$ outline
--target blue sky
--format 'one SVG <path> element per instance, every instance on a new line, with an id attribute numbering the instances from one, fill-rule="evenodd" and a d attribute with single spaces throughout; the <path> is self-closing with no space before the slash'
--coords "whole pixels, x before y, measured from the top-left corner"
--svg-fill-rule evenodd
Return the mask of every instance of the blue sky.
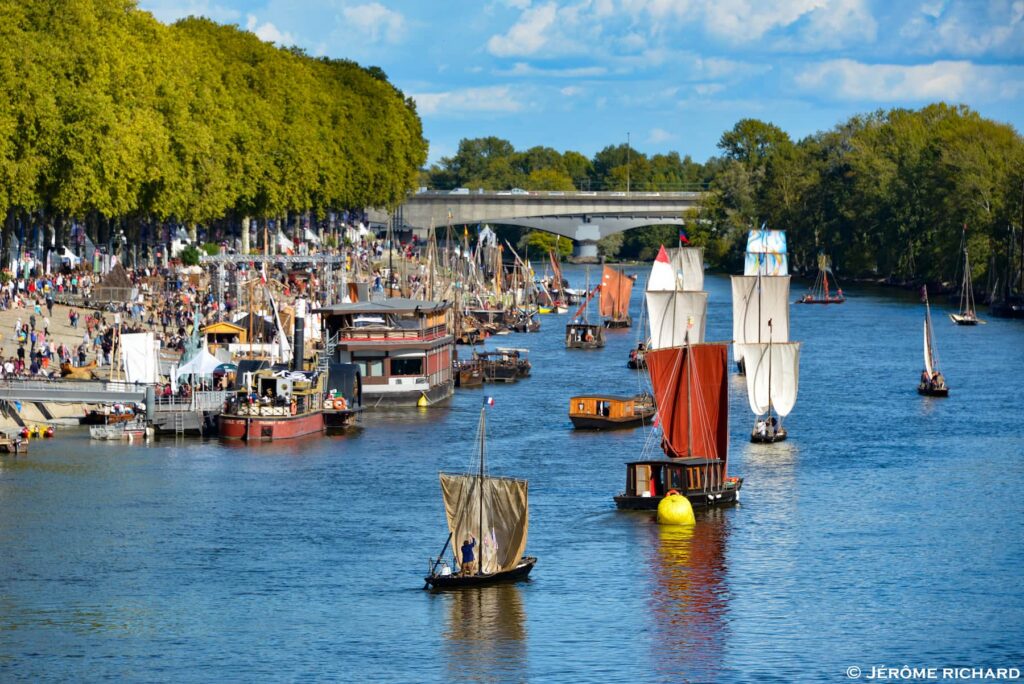
<path id="1" fill-rule="evenodd" d="M 140 0 L 139 5 L 167 23 L 192 14 L 245 27 L 267 41 L 304 47 L 310 54 L 344 58 L 383 68 L 395 85 L 416 99 L 430 146 L 430 162 L 454 153 L 461 138 L 494 135 L 510 140 L 518 150 L 540 145 L 592 155 L 606 145 L 630 141 L 633 148 L 652 155 L 674 150 L 702 161 L 715 154 L 719 135 L 745 116 L 771 121 L 797 138 L 829 128 L 853 114 L 897 106 L 916 107 L 938 100 L 967 104 L 986 116 L 1024 129 L 1024 0 L 570 0 Z"/>

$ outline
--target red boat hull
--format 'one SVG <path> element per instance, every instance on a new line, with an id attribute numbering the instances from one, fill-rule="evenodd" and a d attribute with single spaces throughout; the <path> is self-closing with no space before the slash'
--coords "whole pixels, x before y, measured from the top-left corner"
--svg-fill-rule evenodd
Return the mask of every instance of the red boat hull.
<path id="1" fill-rule="evenodd" d="M 296 416 L 242 416 L 221 414 L 219 418 L 219 433 L 221 438 L 248 441 L 270 441 L 296 438 L 301 436 L 323 432 L 325 428 L 323 413 L 317 412 Z"/>

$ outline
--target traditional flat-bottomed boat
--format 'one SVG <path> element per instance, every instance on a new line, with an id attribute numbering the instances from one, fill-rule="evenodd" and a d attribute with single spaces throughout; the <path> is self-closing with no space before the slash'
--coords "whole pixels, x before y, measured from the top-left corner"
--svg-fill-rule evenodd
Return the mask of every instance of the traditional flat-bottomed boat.
<path id="1" fill-rule="evenodd" d="M 581 395 L 570 398 L 569 417 L 575 429 L 607 430 L 637 427 L 646 424 L 650 424 L 656 412 L 653 399 L 650 395 L 623 396 L 609 395 Z"/>
<path id="2" fill-rule="evenodd" d="M 457 590 L 504 582 L 514 582 L 527 579 L 537 561 L 536 557 L 522 555 L 526 546 L 529 523 L 528 486 L 527 480 L 489 476 L 486 472 L 485 454 L 486 436 L 486 409 L 494 401 L 487 397 L 481 410 L 475 444 L 478 450 L 479 467 L 476 473 L 456 474 L 440 473 L 440 479 L 449 533 L 438 559 L 430 559 L 424 587 L 436 590 Z M 452 552 L 450 565 L 444 554 L 450 547 Z M 456 548 L 462 553 L 456 557 Z"/>

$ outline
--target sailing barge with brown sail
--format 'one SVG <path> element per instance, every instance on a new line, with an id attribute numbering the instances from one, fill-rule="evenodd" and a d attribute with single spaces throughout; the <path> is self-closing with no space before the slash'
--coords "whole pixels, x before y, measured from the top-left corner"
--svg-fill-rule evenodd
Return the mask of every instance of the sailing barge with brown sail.
<path id="1" fill-rule="evenodd" d="M 736 503 L 744 480 L 728 476 L 728 345 L 724 343 L 699 343 L 691 345 L 648 351 L 647 361 L 658 409 L 658 418 L 663 435 L 661 445 L 665 457 L 645 459 L 627 463 L 626 489 L 613 499 L 619 509 L 654 510 L 669 491 L 673 490 L 687 497 L 693 507 L 707 507 Z"/>
<path id="2" fill-rule="evenodd" d="M 478 423 L 477 446 L 479 467 L 477 473 L 457 474 L 440 473 L 440 479 L 449 534 L 439 558 L 430 560 L 430 568 L 423 587 L 437 590 L 469 588 L 503 582 L 513 582 L 527 579 L 538 558 L 524 555 L 529 525 L 528 484 L 527 480 L 492 476 L 486 474 L 486 409 L 494 403 L 490 397 L 484 399 Z M 451 565 L 444 556 L 450 546 L 452 550 Z"/>
<path id="3" fill-rule="evenodd" d="M 599 308 L 605 327 L 610 328 L 629 328 L 632 324 L 632 320 L 629 314 L 630 301 L 634 279 L 627 275 L 622 271 L 605 265 L 603 272 L 600 288 Z"/>

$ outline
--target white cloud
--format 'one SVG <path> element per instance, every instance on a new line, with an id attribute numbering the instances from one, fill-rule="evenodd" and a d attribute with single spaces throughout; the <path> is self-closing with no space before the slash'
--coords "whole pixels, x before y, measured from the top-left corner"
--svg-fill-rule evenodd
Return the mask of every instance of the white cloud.
<path id="1" fill-rule="evenodd" d="M 534 76 L 564 78 L 588 78 L 601 76 L 607 74 L 608 70 L 606 67 L 583 67 L 556 69 L 547 69 L 535 67 L 526 63 L 518 62 L 510 70 L 498 71 L 494 73 L 504 76 Z"/>
<path id="2" fill-rule="evenodd" d="M 139 3 L 140 9 L 148 11 L 159 21 L 169 24 L 190 16 L 205 17 L 221 23 L 230 23 L 237 22 L 241 17 L 241 13 L 231 8 L 213 3 L 208 0 L 143 0 Z"/>
<path id="3" fill-rule="evenodd" d="M 422 115 L 455 114 L 470 112 L 519 112 L 526 106 L 513 93 L 510 86 L 488 86 L 490 87 L 470 88 L 438 93 L 420 93 L 412 96 L 416 103 L 418 112 Z"/>
<path id="4" fill-rule="evenodd" d="M 998 100 L 1011 100 L 1024 94 L 1024 67 L 1010 67 L 979 65 L 966 61 L 939 61 L 929 64 L 918 65 L 866 64 L 847 59 L 838 59 L 810 66 L 795 76 L 796 86 L 807 91 L 828 94 L 841 100 L 895 103 L 909 101 L 946 100 L 958 101 L 971 100 L 989 101 Z"/>
<path id="5" fill-rule="evenodd" d="M 378 3 L 374 2 L 362 5 L 347 6 L 342 9 L 342 16 L 350 29 L 354 29 L 362 39 L 372 42 L 378 42 L 383 39 L 387 43 L 395 44 L 402 40 L 405 30 L 405 20 L 403 15 Z"/>
<path id="6" fill-rule="evenodd" d="M 653 144 L 659 144 L 676 140 L 677 136 L 669 132 L 659 128 L 654 128 L 650 130 L 646 141 Z"/>
<path id="7" fill-rule="evenodd" d="M 913 50 L 920 53 L 936 55 L 1019 57 L 1024 54 L 1024 0 L 996 0 L 986 3 L 975 2 L 957 3 L 946 6 L 926 3 L 920 6 L 918 12 L 911 16 L 901 28 L 899 34 Z"/>
<path id="8" fill-rule="evenodd" d="M 273 23 L 267 22 L 259 24 L 256 15 L 247 15 L 246 29 L 265 42 L 274 43 L 283 46 L 289 46 L 297 44 L 295 37 L 290 33 L 280 31 Z"/>
<path id="9" fill-rule="evenodd" d="M 816 8 L 806 14 L 806 22 L 797 29 L 793 37 L 780 40 L 777 47 L 784 49 L 803 51 L 832 50 L 843 47 L 875 42 L 878 28 L 877 23 L 863 0 L 833 0 L 824 6 Z"/>
<path id="10" fill-rule="evenodd" d="M 492 36 L 488 42 L 488 49 L 493 55 L 501 57 L 536 54 L 548 48 L 552 41 L 556 32 L 557 7 L 553 2 L 536 7 L 531 7 L 523 11 L 517 23 L 511 27 L 506 34 Z"/>
<path id="11" fill-rule="evenodd" d="M 713 95 L 724 90 L 725 86 L 718 83 L 710 83 L 706 84 L 699 84 L 694 86 L 694 92 L 701 96 L 708 96 Z"/>
<path id="12" fill-rule="evenodd" d="M 560 94 L 566 97 L 573 97 L 578 96 L 584 93 L 584 89 L 580 87 L 576 86 L 568 86 L 560 89 Z"/>

